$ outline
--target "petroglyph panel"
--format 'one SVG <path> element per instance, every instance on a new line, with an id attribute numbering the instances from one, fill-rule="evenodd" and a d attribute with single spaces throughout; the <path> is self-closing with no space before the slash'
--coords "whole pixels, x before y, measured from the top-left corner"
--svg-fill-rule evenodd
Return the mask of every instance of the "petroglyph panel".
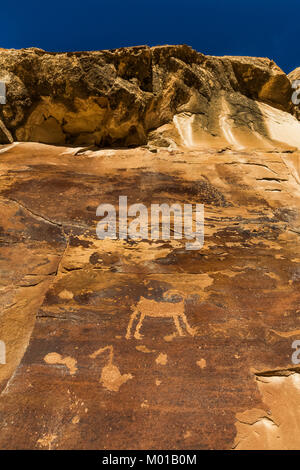
<path id="1" fill-rule="evenodd" d="M 74 149 L 27 143 L 4 147 L 1 156 L 1 250 L 1 299 L 3 312 L 0 318 L 0 337 L 7 345 L 7 364 L 0 366 L 2 393 L 0 399 L 0 423 L 7 431 L 0 435 L 0 448 L 68 449 L 72 448 L 169 449 L 246 448 L 259 445 L 251 433 L 238 422 L 252 410 L 259 410 L 261 436 L 277 436 L 266 412 L 276 408 L 256 380 L 256 371 L 286 370 L 291 367 L 292 343 L 299 333 L 299 262 L 299 152 L 244 151 L 162 150 L 158 154 L 145 149 L 86 151 L 75 156 Z M 184 240 L 98 240 L 96 209 L 101 202 L 117 203 L 120 194 L 128 194 L 129 202 L 156 203 L 205 203 L 205 245 L 200 251 L 185 251 Z M 280 434 L 281 442 L 287 445 L 284 436 Z M 282 391 L 295 390 L 289 386 Z"/>

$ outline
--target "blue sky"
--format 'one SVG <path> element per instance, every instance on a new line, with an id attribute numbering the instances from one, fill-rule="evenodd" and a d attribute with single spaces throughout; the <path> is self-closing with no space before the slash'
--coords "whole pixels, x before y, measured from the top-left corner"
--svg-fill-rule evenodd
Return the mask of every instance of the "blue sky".
<path id="1" fill-rule="evenodd" d="M 18 48 L 34 46 L 51 51 L 65 51 L 107 49 L 133 45 L 186 44 L 203 53 L 217 55 L 247 55 L 272 58 L 287 73 L 300 65 L 299 50 L 299 0 L 280 1 L 276 0 L 251 0 L 247 2 L 242 0 L 161 0 L 141 1 L 133 0 L 85 0 L 79 1 L 39 0 L 5 1 L 0 6 L 1 29 L 0 34 L 0 47 L 9 48 Z"/>

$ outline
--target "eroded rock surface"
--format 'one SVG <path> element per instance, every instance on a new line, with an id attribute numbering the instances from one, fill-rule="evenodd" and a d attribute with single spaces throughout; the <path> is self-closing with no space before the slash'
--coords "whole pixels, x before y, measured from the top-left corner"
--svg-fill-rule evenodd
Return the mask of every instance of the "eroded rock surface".
<path id="1" fill-rule="evenodd" d="M 290 99 L 292 93 L 290 80 L 276 64 L 268 59 L 237 57 L 217 57 L 205 56 L 184 45 L 183 46 L 137 47 L 105 51 L 66 53 L 49 53 L 35 48 L 20 50 L 0 50 L 0 79 L 7 84 L 7 105 L 1 106 L 0 118 L 6 130 L 0 132 L 0 142 L 6 143 L 12 139 L 19 141 L 30 141 L 55 144 L 135 146 L 145 144 L 151 140 L 149 133 L 172 121 L 173 117 L 181 113 L 191 113 L 198 116 L 198 123 L 207 139 L 223 138 L 222 126 L 218 120 L 232 121 L 235 127 L 241 127 L 244 134 L 249 135 L 249 126 L 259 135 L 266 136 L 261 110 L 256 102 L 263 102 L 287 112 L 295 111 Z"/>
<path id="2" fill-rule="evenodd" d="M 49 99 L 35 102 L 35 111 L 44 106 L 45 119 L 44 136 L 54 136 L 49 121 L 51 115 L 60 130 L 62 123 L 54 112 L 61 100 L 62 119 L 72 114 L 79 127 L 75 133 L 63 132 L 64 142 L 82 134 L 86 101 L 91 94 L 86 83 L 95 83 L 93 76 L 96 67 L 107 89 L 107 107 L 114 90 L 128 90 L 115 96 L 117 111 L 108 113 L 117 129 L 122 119 L 121 108 L 132 92 L 132 101 L 127 102 L 126 114 L 135 117 L 144 145 L 134 148 L 96 149 L 25 142 L 3 145 L 0 150 L 1 293 L 0 339 L 7 343 L 7 365 L 0 365 L 0 449 L 200 449 L 299 448 L 299 368 L 292 363 L 292 341 L 299 339 L 300 271 L 300 162 L 299 125 L 290 103 L 290 83 L 281 70 L 265 59 L 237 58 L 207 58 L 184 46 L 69 54 L 49 54 L 36 50 L 0 52 L 1 58 L 20 79 L 19 87 L 28 78 L 25 63 L 36 64 L 37 75 L 47 68 L 52 69 L 52 82 L 35 82 Z M 186 251 L 185 240 L 98 240 L 96 208 L 103 202 L 118 206 L 119 195 L 128 195 L 128 204 L 203 203 L 205 207 L 205 241 L 202 250 Z M 25 114 L 15 127 L 5 118 L 5 125 L 15 137 L 20 131 L 25 140 L 35 140 L 31 132 L 42 132 L 32 119 L 34 101 L 29 92 L 27 109 L 21 97 L 14 117 Z M 102 143 L 114 140 L 110 124 L 99 125 Z M 121 145 L 131 145 L 129 128 L 119 126 Z M 98 116 L 100 97 L 92 99 L 91 123 Z M 62 67 L 61 77 L 74 77 L 74 83 L 67 87 L 54 72 Z M 82 80 L 81 62 L 87 67 L 86 82 Z M 175 99 L 179 89 L 186 90 L 185 98 Z M 88 130 L 89 137 L 95 143 L 95 132 Z M 171 95 L 176 103 L 170 109 Z M 203 91 L 211 78 L 213 84 Z M 77 109 L 76 99 L 83 100 Z M 68 100 L 60 98 L 70 92 Z M 291 405 L 283 410 L 284 401 Z"/>
<path id="3" fill-rule="evenodd" d="M 300 78 L 300 67 L 297 68 L 288 75 L 288 79 L 289 78 L 291 82 L 295 80 L 299 80 Z"/>

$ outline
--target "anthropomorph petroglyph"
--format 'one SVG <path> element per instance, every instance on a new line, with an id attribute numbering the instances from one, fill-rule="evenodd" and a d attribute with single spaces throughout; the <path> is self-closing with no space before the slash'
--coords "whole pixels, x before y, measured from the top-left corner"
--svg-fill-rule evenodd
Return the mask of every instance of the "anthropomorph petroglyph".
<path id="1" fill-rule="evenodd" d="M 110 345 L 105 347 L 101 348 L 90 355 L 90 358 L 94 359 L 98 357 L 98 356 L 106 351 L 110 352 L 109 353 L 107 365 L 103 367 L 100 379 L 100 383 L 102 383 L 103 387 L 110 391 L 118 392 L 121 385 L 134 377 L 130 374 L 121 374 L 119 368 L 113 364 L 113 360 L 114 352 L 113 347 L 114 346 Z"/>
<path id="2" fill-rule="evenodd" d="M 177 332 L 179 336 L 185 336 L 180 323 L 180 319 L 186 330 L 191 336 L 195 336 L 196 332 L 196 329 L 191 327 L 188 322 L 184 310 L 184 294 L 181 294 L 177 291 L 167 291 L 163 296 L 166 300 L 170 299 L 173 294 L 180 295 L 181 301 L 176 303 L 170 302 L 160 302 L 142 297 L 135 306 L 131 315 L 126 334 L 126 339 L 130 339 L 132 336 L 132 332 L 134 321 L 139 318 L 139 320 L 135 328 L 133 336 L 139 340 L 144 336 L 140 334 L 140 330 L 146 317 L 157 318 L 173 318 Z"/>

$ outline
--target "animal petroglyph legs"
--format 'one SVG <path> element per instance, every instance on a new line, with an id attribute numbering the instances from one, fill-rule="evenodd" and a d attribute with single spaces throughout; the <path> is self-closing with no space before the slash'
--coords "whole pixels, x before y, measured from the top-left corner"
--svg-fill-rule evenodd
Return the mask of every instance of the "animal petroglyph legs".
<path id="1" fill-rule="evenodd" d="M 131 331 L 133 326 L 133 323 L 138 316 L 139 315 L 139 311 L 136 309 L 132 314 L 130 317 L 129 323 L 127 329 L 126 335 L 126 339 L 130 339 L 131 335 Z"/>
<path id="2" fill-rule="evenodd" d="M 141 313 L 140 316 L 140 318 L 135 330 L 134 337 L 137 339 L 142 339 L 143 335 L 140 334 L 140 330 L 143 324 L 144 319 L 146 315 L 145 313 Z"/>
<path id="3" fill-rule="evenodd" d="M 169 318 L 173 318 L 175 325 L 177 331 L 179 336 L 184 336 L 184 333 L 180 324 L 180 318 L 187 331 L 191 336 L 195 336 L 196 332 L 196 329 L 191 327 L 188 322 L 186 316 L 183 312 L 162 316 L 153 314 L 151 315 L 147 313 L 141 313 L 137 308 L 132 314 L 128 325 L 126 335 L 126 339 L 131 339 L 131 334 L 133 327 L 134 321 L 140 316 L 138 323 L 136 327 L 133 335 L 135 339 L 140 340 L 144 337 L 140 332 L 140 330 L 143 324 L 145 317 L 152 317 L 157 318 L 162 317 Z"/>
<path id="4" fill-rule="evenodd" d="M 195 336 L 197 330 L 196 328 L 192 328 L 189 324 L 186 317 L 185 313 L 181 313 L 180 316 L 185 326 L 187 331 L 191 336 Z"/>
<path id="5" fill-rule="evenodd" d="M 184 336 L 182 329 L 180 325 L 179 319 L 177 315 L 174 315 L 174 322 L 179 335 L 180 336 Z"/>

